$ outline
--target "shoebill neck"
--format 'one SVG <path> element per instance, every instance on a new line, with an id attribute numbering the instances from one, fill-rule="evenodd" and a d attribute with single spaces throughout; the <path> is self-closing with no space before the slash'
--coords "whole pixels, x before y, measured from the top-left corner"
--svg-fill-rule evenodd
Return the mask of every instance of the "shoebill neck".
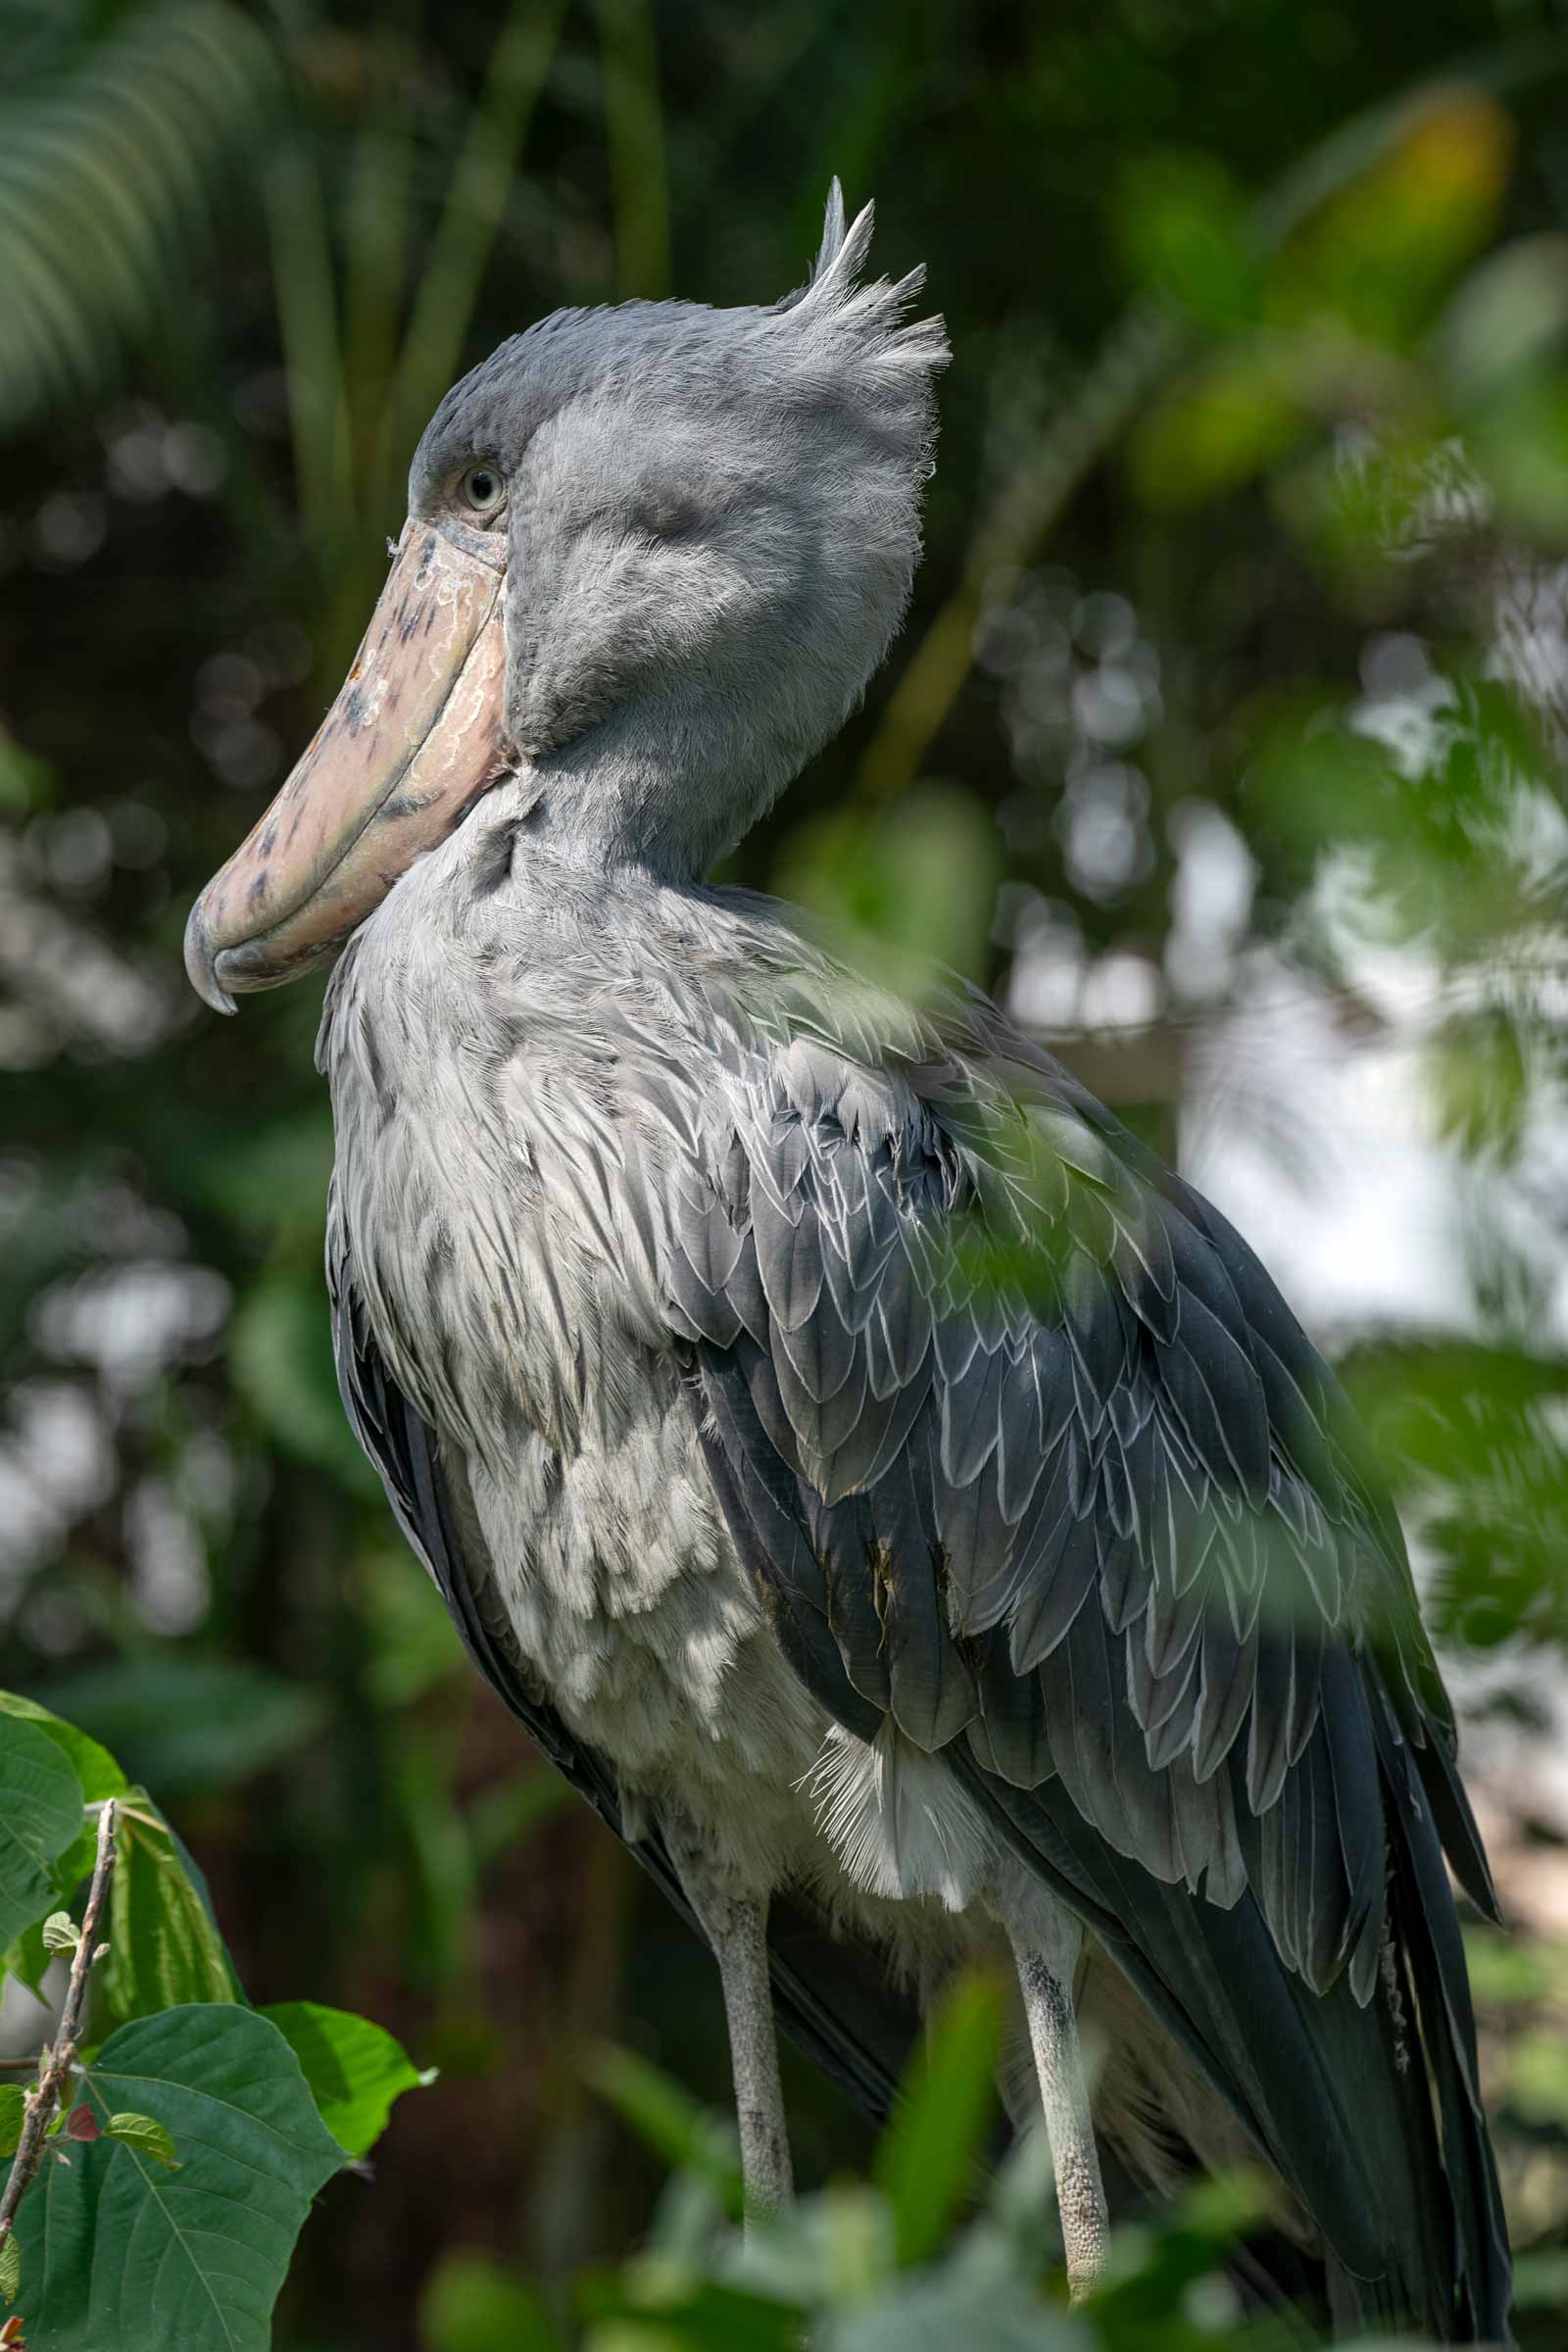
<path id="1" fill-rule="evenodd" d="M 592 873 L 639 867 L 665 884 L 698 884 L 769 808 L 817 745 L 811 737 L 786 738 L 744 714 L 714 720 L 698 706 L 687 710 L 673 694 L 654 712 L 635 706 L 617 712 L 546 759 L 523 762 L 516 777 L 474 813 L 480 822 L 501 808 L 564 864 Z"/>

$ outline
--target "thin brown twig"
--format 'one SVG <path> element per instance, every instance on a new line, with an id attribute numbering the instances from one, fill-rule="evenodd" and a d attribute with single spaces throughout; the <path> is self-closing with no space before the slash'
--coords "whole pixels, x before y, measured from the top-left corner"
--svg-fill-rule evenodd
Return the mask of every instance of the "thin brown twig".
<path id="1" fill-rule="evenodd" d="M 58 2031 L 52 2046 L 42 2052 L 38 2086 L 29 2094 L 20 2140 L 0 2204 L 0 2243 L 11 2232 L 20 2199 L 42 2162 L 46 2134 L 71 2077 L 82 2027 L 87 1985 L 92 1967 L 109 1947 L 97 1944 L 98 1930 L 108 1892 L 115 1858 L 116 1801 L 106 1800 L 99 1816 L 95 1862 Z"/>

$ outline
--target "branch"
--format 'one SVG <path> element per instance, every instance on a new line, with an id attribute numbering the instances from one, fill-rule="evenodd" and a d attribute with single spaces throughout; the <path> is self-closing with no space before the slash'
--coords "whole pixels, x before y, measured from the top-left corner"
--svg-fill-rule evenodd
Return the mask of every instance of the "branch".
<path id="1" fill-rule="evenodd" d="M 99 1815 L 96 1855 L 86 1903 L 57 2034 L 52 2047 L 42 2053 L 38 2085 L 29 2095 L 20 2139 L 0 2204 L 0 2245 L 11 2232 L 20 2199 L 40 2167 L 47 2132 L 72 2074 L 82 2026 L 88 1981 L 93 1964 L 109 1949 L 96 1941 L 115 1859 L 116 1801 L 106 1800 Z"/>

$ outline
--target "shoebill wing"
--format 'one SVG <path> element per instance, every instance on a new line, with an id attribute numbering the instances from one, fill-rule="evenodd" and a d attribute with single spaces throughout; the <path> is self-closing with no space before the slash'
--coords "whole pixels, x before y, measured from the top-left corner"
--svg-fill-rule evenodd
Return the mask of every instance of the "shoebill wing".
<path id="1" fill-rule="evenodd" d="M 1332 1377 L 1240 1237 L 1068 1079 L 977 1002 L 887 1052 L 829 995 L 735 1029 L 724 1107 L 670 1095 L 681 1156 L 706 1168 L 662 1200 L 668 1318 L 689 1348 L 701 1438 L 727 1519 L 796 1670 L 844 1727 L 869 1740 L 887 1724 L 948 1761 L 1012 1848 L 1087 1922 L 1289 2183 L 1376 2317 L 1413 2316 L 1439 2333 L 1501 2330 L 1509 2295 L 1506 2241 L 1478 2092 L 1469 1996 L 1444 1848 L 1478 1905 L 1494 1908 L 1485 1860 L 1455 1771 L 1452 1720 L 1420 1625 L 1400 1534 Z"/>

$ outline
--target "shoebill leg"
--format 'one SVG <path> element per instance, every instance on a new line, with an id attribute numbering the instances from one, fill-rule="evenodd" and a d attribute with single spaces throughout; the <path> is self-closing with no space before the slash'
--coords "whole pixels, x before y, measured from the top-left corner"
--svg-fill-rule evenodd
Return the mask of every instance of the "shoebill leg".
<path id="1" fill-rule="evenodd" d="M 792 2165 L 778 2064 L 776 2032 L 768 1963 L 766 1899 L 728 1893 L 714 1884 L 716 1876 L 688 1845 L 675 1856 L 682 1885 L 718 1962 L 726 2017 L 741 2151 L 745 2199 L 748 2216 L 776 2211 L 790 2204 L 793 2194 Z"/>
<path id="2" fill-rule="evenodd" d="M 1031 1905 L 1028 1914 L 1005 1919 L 1024 2005 L 1054 2173 L 1070 2297 L 1076 2302 L 1091 2290 L 1103 2270 L 1108 2236 L 1108 2215 L 1084 2071 L 1073 1999 L 1074 1978 L 1082 1944 L 1082 1930 L 1074 1920 L 1054 1909 L 1048 1915 Z"/>

